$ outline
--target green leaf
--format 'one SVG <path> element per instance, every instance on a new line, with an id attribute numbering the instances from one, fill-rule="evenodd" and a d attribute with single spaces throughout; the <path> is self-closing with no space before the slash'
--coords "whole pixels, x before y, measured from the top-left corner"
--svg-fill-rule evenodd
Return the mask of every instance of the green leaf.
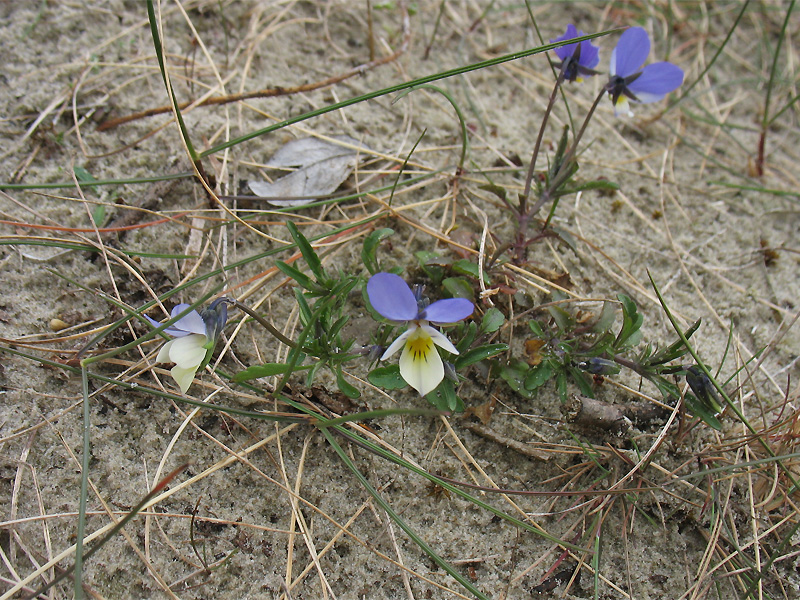
<path id="1" fill-rule="evenodd" d="M 472 287 L 468 281 L 461 277 L 451 277 L 443 280 L 442 285 L 446 292 L 453 298 L 465 298 L 470 300 L 474 300 L 474 295 Z"/>
<path id="2" fill-rule="evenodd" d="M 312 386 L 317 375 L 320 370 L 321 370 L 325 363 L 321 361 L 318 361 L 310 368 L 307 374 L 305 384 L 308 388 Z"/>
<path id="3" fill-rule="evenodd" d="M 568 370 L 571 376 L 583 395 L 594 399 L 594 392 L 588 380 L 588 376 L 584 372 L 573 366 L 568 366 Z"/>
<path id="4" fill-rule="evenodd" d="M 512 390 L 518 393 L 522 396 L 529 399 L 533 397 L 533 393 L 525 388 L 524 381 L 530 368 L 525 362 L 515 360 L 500 369 L 500 376 L 509 386 Z"/>
<path id="5" fill-rule="evenodd" d="M 620 189 L 619 185 L 610 181 L 597 180 L 595 181 L 591 181 L 579 184 L 567 190 L 564 190 L 565 194 L 573 194 L 582 191 L 594 190 L 615 191 Z"/>
<path id="6" fill-rule="evenodd" d="M 300 315 L 300 320 L 303 327 L 307 327 L 309 323 L 311 323 L 313 316 L 312 312 L 304 295 L 299 289 L 295 288 L 295 295 Z"/>
<path id="7" fill-rule="evenodd" d="M 417 251 L 415 255 L 422 269 L 435 287 L 440 286 L 445 274 L 445 270 L 441 267 L 441 262 L 447 262 L 434 252 L 424 251 Z"/>
<path id="8" fill-rule="evenodd" d="M 666 401 L 672 400 L 676 400 L 680 398 L 680 391 L 677 386 L 660 375 L 654 375 L 648 378 L 659 390 Z"/>
<path id="9" fill-rule="evenodd" d="M 415 254 L 421 262 L 421 265 L 426 266 L 449 266 L 453 264 L 453 260 L 442 256 L 437 253 L 428 251 L 417 251 Z"/>
<path id="10" fill-rule="evenodd" d="M 392 390 L 401 389 L 407 386 L 400 373 L 398 364 L 384 367 L 379 367 L 371 371 L 367 377 L 368 381 L 377 387 L 387 390 Z"/>
<path id="11" fill-rule="evenodd" d="M 289 370 L 289 365 L 281 363 L 266 363 L 266 364 L 251 366 L 245 370 L 235 374 L 231 380 L 237 383 L 265 377 L 286 374 Z M 309 369 L 312 365 L 305 365 L 303 366 L 295 366 L 294 371 Z"/>
<path id="12" fill-rule="evenodd" d="M 106 215 L 106 204 L 98 204 L 92 212 L 92 218 L 95 225 L 99 227 L 104 223 Z"/>
<path id="13" fill-rule="evenodd" d="M 559 371 L 556 378 L 556 385 L 559 395 L 561 402 L 564 403 L 567 401 L 567 380 L 566 375 L 564 371 Z"/>
<path id="14" fill-rule="evenodd" d="M 575 326 L 574 320 L 566 310 L 557 305 L 555 305 L 547 308 L 548 313 L 552 316 L 556 323 L 557 328 L 563 333 L 571 330 Z"/>
<path id="15" fill-rule="evenodd" d="M 557 234 L 560 239 L 577 255 L 578 253 L 578 247 L 577 242 L 574 236 L 567 230 L 551 223 L 550 225 L 550 229 Z"/>
<path id="16" fill-rule="evenodd" d="M 545 339 L 545 334 L 541 324 L 534 320 L 528 322 L 530 328 L 532 332 L 536 337 L 541 339 Z"/>
<path id="17" fill-rule="evenodd" d="M 361 252 L 362 261 L 370 274 L 374 274 L 380 271 L 380 268 L 376 256 L 378 246 L 381 241 L 394 234 L 394 230 L 389 228 L 382 228 L 374 231 L 367 236 L 364 241 Z"/>
<path id="18" fill-rule="evenodd" d="M 294 267 L 282 261 L 276 261 L 275 265 L 279 270 L 292 279 L 293 279 L 302 287 L 313 292 L 318 293 L 322 290 L 319 285 L 306 275 Z"/>
<path id="19" fill-rule="evenodd" d="M 487 191 L 493 194 L 503 201 L 507 201 L 507 192 L 505 188 L 492 184 L 486 184 L 479 186 L 479 189 Z"/>
<path id="20" fill-rule="evenodd" d="M 686 394 L 685 398 L 686 406 L 692 414 L 699 418 L 710 427 L 718 431 L 722 429 L 721 422 L 713 413 L 706 409 L 702 402 L 701 402 L 692 394 Z"/>
<path id="21" fill-rule="evenodd" d="M 337 386 L 340 391 L 347 397 L 352 399 L 359 398 L 361 394 L 359 390 L 348 382 L 346 380 L 342 372 L 341 367 L 336 369 L 337 382 Z"/>
<path id="22" fill-rule="evenodd" d="M 623 317 L 623 323 L 614 345 L 618 349 L 622 349 L 635 346 L 641 340 L 642 334 L 640 330 L 643 320 L 643 316 L 639 314 L 635 303 L 627 296 L 619 293 L 618 298 L 622 305 Z"/>
<path id="23" fill-rule="evenodd" d="M 464 328 L 464 334 L 456 345 L 457 350 L 461 353 L 465 352 L 472 344 L 477 336 L 477 325 L 474 321 L 470 321 Z"/>
<path id="24" fill-rule="evenodd" d="M 319 258 L 308 241 L 297 228 L 293 222 L 289 221 L 286 224 L 292 237 L 314 276 L 319 283 L 325 285 L 327 278 Z"/>
<path id="25" fill-rule="evenodd" d="M 454 366 L 458 370 L 505 352 L 509 349 L 507 344 L 487 344 L 472 349 L 462 354 L 455 359 Z"/>
<path id="26" fill-rule="evenodd" d="M 609 331 L 612 327 L 616 318 L 616 310 L 615 305 L 611 302 L 604 302 L 600 316 L 597 321 L 592 327 L 592 331 L 598 333 L 603 333 Z"/>
<path id="27" fill-rule="evenodd" d="M 93 182 L 97 179 L 89 173 L 85 168 L 79 166 L 73 167 L 73 170 L 77 180 L 81 182 Z"/>
<path id="28" fill-rule="evenodd" d="M 505 318 L 503 314 L 499 309 L 492 307 L 485 313 L 481 323 L 481 329 L 482 333 L 493 333 L 500 329 L 505 321 Z"/>
<path id="29" fill-rule="evenodd" d="M 550 380 L 554 374 L 552 366 L 550 365 L 548 361 L 544 361 L 529 370 L 524 380 L 524 387 L 528 392 L 533 392 Z"/>
<path id="30" fill-rule="evenodd" d="M 452 270 L 458 274 L 467 275 L 477 279 L 479 278 L 479 265 L 466 259 L 456 260 L 452 265 Z M 484 271 L 483 276 L 484 283 L 488 285 L 489 283 L 489 275 Z"/>
<path id="31" fill-rule="evenodd" d="M 455 412 L 463 412 L 465 408 L 463 402 L 456 394 L 454 383 L 448 379 L 444 379 L 435 390 L 429 393 L 426 397 L 429 403 L 439 410 Z"/>
<path id="32" fill-rule="evenodd" d="M 660 365 L 680 358 L 686 354 L 688 349 L 680 338 L 674 343 L 653 355 L 647 362 L 648 365 Z M 694 334 L 701 324 L 701 319 L 697 319 L 684 333 L 684 337 L 688 340 Z"/>

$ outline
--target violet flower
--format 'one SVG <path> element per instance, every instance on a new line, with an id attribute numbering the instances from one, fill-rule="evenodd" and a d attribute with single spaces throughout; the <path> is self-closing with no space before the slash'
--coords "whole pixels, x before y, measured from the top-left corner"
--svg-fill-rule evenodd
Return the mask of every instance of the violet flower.
<path id="1" fill-rule="evenodd" d="M 568 44 L 554 49 L 555 54 L 562 60 L 554 65 L 562 69 L 564 80 L 572 82 L 582 82 L 582 76 L 590 76 L 599 73 L 593 69 L 599 62 L 599 47 L 595 46 L 588 39 L 579 43 Z M 568 24 L 564 34 L 550 41 L 553 43 L 572 39 L 586 35 L 582 31 L 578 31 L 573 24 Z"/>
<path id="2" fill-rule="evenodd" d="M 453 354 L 458 354 L 457 349 L 441 332 L 430 326 L 429 322 L 447 324 L 457 322 L 470 316 L 475 308 L 471 301 L 461 298 L 439 300 L 420 310 L 416 297 L 406 282 L 399 276 L 389 273 L 379 273 L 372 276 L 367 283 L 367 292 L 371 305 L 380 315 L 392 321 L 408 323 L 408 329 L 395 340 L 381 356 L 381 360 L 386 360 L 403 348 L 399 363 L 401 376 L 412 387 L 423 396 L 434 390 L 444 378 L 444 366 L 434 344 Z"/>
<path id="3" fill-rule="evenodd" d="M 642 67 L 650 52 L 650 40 L 645 30 L 640 27 L 633 27 L 626 30 L 621 36 L 611 56 L 609 69 L 610 77 L 606 89 L 611 97 L 616 115 L 623 113 L 633 117 L 628 102 L 650 103 L 658 101 L 681 85 L 684 78 L 684 71 L 670 62 L 658 62 Z"/>
<path id="4" fill-rule="evenodd" d="M 227 320 L 227 298 L 219 298 L 200 313 L 194 309 L 162 331 L 174 338 L 163 345 L 156 358 L 157 363 L 174 362 L 175 366 L 171 369 L 171 373 L 182 392 L 186 393 L 192 382 L 198 369 L 206 365 L 210 358 L 219 336 Z M 189 304 L 178 304 L 171 310 L 171 319 L 188 309 Z M 145 315 L 154 327 L 161 327 L 160 323 Z"/>

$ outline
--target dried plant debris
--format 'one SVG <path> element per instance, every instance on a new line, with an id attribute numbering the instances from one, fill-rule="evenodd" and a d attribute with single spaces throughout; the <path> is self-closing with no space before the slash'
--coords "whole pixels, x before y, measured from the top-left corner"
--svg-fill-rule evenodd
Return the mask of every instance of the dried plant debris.
<path id="1" fill-rule="evenodd" d="M 277 151 L 265 165 L 270 168 L 279 169 L 298 167 L 296 170 L 272 182 L 252 180 L 248 182 L 250 190 L 256 195 L 266 199 L 271 204 L 284 207 L 301 206 L 333 194 L 349 176 L 368 150 L 366 146 L 346 135 L 338 135 L 327 139 L 310 137 L 290 141 Z"/>

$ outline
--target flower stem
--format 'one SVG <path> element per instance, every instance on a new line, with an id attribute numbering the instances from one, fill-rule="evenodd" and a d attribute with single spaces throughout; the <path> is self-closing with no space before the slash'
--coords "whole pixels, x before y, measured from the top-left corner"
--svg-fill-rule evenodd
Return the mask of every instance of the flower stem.
<path id="1" fill-rule="evenodd" d="M 535 214 L 547 200 L 551 197 L 551 193 L 556 190 L 564 184 L 569 176 L 570 170 L 570 165 L 576 155 L 578 146 L 584 134 L 588 124 L 594 113 L 600 101 L 607 92 L 607 87 L 604 86 L 594 101 L 588 113 L 570 148 L 567 151 L 555 175 L 550 183 L 549 188 L 540 197 L 531 210 L 531 214 Z M 549 223 L 549 217 L 545 226 L 545 229 Z"/>
<path id="2" fill-rule="evenodd" d="M 564 79 L 565 67 L 568 61 L 564 61 L 560 70 L 547 105 L 539 131 L 527 173 L 523 194 L 520 198 L 519 207 L 519 212 L 520 216 L 527 214 L 527 204 L 530 194 L 537 159 L 546 126 L 553 108 L 558 90 Z"/>
<path id="3" fill-rule="evenodd" d="M 280 341 L 288 346 L 294 348 L 296 347 L 296 343 L 281 333 L 277 328 L 246 305 L 234 299 L 226 298 L 227 302 L 243 311 L 255 320 Z"/>

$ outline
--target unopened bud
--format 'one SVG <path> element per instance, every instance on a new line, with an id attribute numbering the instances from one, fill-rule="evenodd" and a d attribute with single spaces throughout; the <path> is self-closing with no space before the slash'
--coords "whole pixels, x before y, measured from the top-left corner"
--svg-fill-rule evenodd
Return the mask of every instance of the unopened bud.
<path id="1" fill-rule="evenodd" d="M 723 405 L 711 380 L 697 365 L 688 368 L 685 377 L 688 384 L 696 398 L 717 415 L 723 411 Z"/>
<path id="2" fill-rule="evenodd" d="M 620 367 L 618 364 L 611 360 L 598 357 L 593 357 L 581 362 L 577 364 L 579 368 L 593 375 L 607 375 L 618 374 L 620 371 Z"/>
<path id="3" fill-rule="evenodd" d="M 455 368 L 454 364 L 447 361 L 443 361 L 444 370 L 444 374 L 446 378 L 456 383 L 460 383 L 460 381 Z"/>

